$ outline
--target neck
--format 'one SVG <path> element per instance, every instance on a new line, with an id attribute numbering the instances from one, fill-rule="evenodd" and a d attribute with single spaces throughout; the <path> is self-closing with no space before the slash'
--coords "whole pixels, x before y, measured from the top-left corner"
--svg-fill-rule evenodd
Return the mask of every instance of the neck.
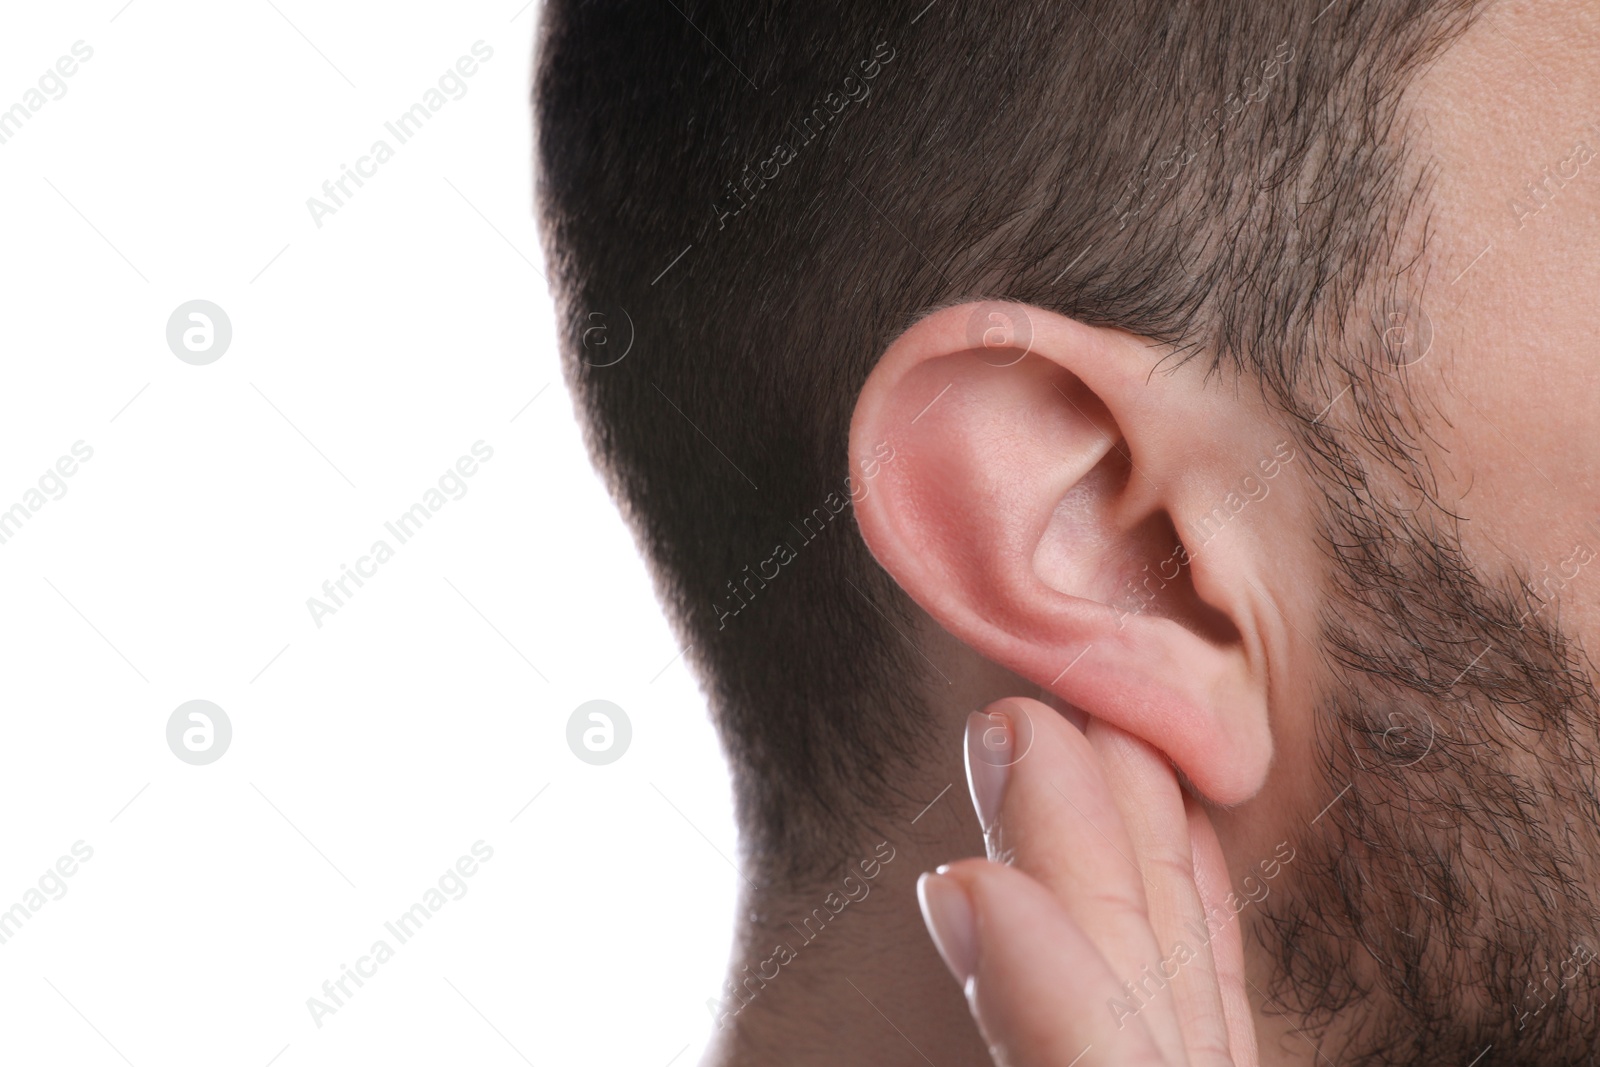
<path id="1" fill-rule="evenodd" d="M 701 1067 L 860 1065 L 986 1064 L 990 1062 L 958 988 L 927 936 L 916 899 L 916 877 L 957 856 L 981 853 L 981 838 L 965 804 L 961 811 L 972 832 L 964 847 L 909 836 L 870 844 L 848 860 L 850 872 L 770 900 L 752 894 L 740 914 L 757 917 L 740 931 L 730 972 L 735 990 L 725 990 L 714 1042 Z M 937 826 L 949 830 L 957 821 L 957 806 L 951 803 Z M 956 791 L 954 787 L 917 826 L 929 823 Z"/>
<path id="2" fill-rule="evenodd" d="M 921 917 L 915 886 L 920 874 L 960 858 L 984 855 L 984 841 L 968 793 L 963 757 L 966 713 L 1008 694 L 1035 691 L 1024 681 L 981 658 L 926 619 L 920 636 L 927 655 L 941 664 L 941 683 L 923 693 L 930 758 L 906 769 L 897 809 L 864 813 L 863 822 L 873 828 L 841 850 L 837 870 L 803 887 L 750 890 L 742 904 L 724 1011 L 701 1067 L 848 1067 L 988 1065 L 992 1062 L 959 988 L 933 946 Z"/>

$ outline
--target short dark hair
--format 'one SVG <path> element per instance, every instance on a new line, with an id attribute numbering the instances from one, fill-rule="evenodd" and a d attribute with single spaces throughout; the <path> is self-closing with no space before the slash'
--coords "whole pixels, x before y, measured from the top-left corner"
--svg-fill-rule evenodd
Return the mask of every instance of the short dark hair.
<path id="1" fill-rule="evenodd" d="M 792 881 L 839 857 L 891 810 L 927 802 L 898 792 L 906 765 L 926 755 L 917 684 L 938 672 L 905 638 L 913 606 L 874 564 L 849 516 L 846 448 L 853 401 L 880 352 L 925 310 L 978 297 L 1016 301 L 1129 332 L 1249 373 L 1301 428 L 1333 392 L 1315 387 L 1361 371 L 1338 340 L 1416 284 L 1426 227 L 1427 161 L 1410 158 L 1402 95 L 1416 72 L 1470 24 L 1478 0 L 1090 0 L 907 4 L 549 0 L 543 17 L 534 96 L 541 223 L 561 327 L 566 376 L 586 424 L 590 451 L 652 564 L 657 586 L 699 671 L 736 778 L 735 801 L 752 875 Z"/>

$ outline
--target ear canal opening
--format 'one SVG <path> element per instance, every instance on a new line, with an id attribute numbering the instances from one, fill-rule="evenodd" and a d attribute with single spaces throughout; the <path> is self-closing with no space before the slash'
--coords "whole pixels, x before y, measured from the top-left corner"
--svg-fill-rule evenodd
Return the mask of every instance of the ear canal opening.
<path id="1" fill-rule="evenodd" d="M 1130 541 L 1142 548 L 1137 568 L 1126 576 L 1124 602 L 1112 604 L 1120 613 L 1139 614 L 1167 618 L 1181 625 L 1214 646 L 1236 645 L 1242 641 L 1242 634 L 1227 614 L 1205 601 L 1194 586 L 1190 556 L 1167 512 L 1159 511 L 1152 514 L 1129 534 Z"/>

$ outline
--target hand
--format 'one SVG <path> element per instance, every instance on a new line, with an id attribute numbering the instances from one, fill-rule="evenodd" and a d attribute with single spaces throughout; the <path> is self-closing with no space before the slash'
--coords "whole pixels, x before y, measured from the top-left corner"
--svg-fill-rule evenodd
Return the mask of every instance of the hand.
<path id="1" fill-rule="evenodd" d="M 918 888 L 924 916 L 940 953 L 964 987 L 970 1009 L 1000 1067 L 1258 1067 L 1254 1026 L 1245 987 L 1239 921 L 1225 903 L 1230 881 L 1217 837 L 1202 808 L 1181 789 L 1170 763 L 1151 746 L 1096 719 L 1083 732 L 1046 704 L 1021 698 L 1002 701 L 968 718 L 967 773 L 991 858 L 963 860 L 923 876 Z"/>

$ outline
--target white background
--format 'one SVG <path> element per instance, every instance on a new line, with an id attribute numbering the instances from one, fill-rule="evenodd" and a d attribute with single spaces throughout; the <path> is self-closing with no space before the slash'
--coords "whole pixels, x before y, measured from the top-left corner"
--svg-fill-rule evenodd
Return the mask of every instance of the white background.
<path id="1" fill-rule="evenodd" d="M 13 5 L 0 41 L 0 110 L 15 104 L 80 39 L 94 54 L 0 149 L 5 374 L 0 392 L 0 511 L 13 506 L 80 439 L 94 454 L 0 549 L 4 696 L 0 767 L 0 910 L 18 903 L 78 840 L 94 853 L 0 948 L 0 1063 L 91 1065 L 431 1063 L 691 1065 L 711 1033 L 706 1007 L 727 958 L 736 876 L 727 776 L 699 696 L 632 543 L 589 465 L 559 371 L 532 212 L 527 94 L 536 8 L 505 2 L 316 5 L 300 0 L 105 0 L 75 5 Z M 634 725 L 630 750 L 608 767 L 581 763 L 566 746 L 566 721 L 581 702 L 616 701 Z M 215 764 L 188 766 L 167 748 L 167 718 L 190 699 L 215 701 L 232 720 L 232 745 Z M 180 362 L 166 346 L 167 317 L 192 298 L 216 302 L 233 324 L 229 350 L 207 367 Z M 408 544 L 384 531 L 481 439 L 494 455 Z M 494 56 L 403 146 L 384 130 L 481 39 Z M 384 931 L 481 839 L 494 854 L 407 944 Z M 317 228 L 305 202 L 382 137 L 396 155 Z M 382 537 L 396 554 L 318 628 L 305 602 Z M 306 1002 L 382 937 L 396 954 L 317 1027 Z"/>

